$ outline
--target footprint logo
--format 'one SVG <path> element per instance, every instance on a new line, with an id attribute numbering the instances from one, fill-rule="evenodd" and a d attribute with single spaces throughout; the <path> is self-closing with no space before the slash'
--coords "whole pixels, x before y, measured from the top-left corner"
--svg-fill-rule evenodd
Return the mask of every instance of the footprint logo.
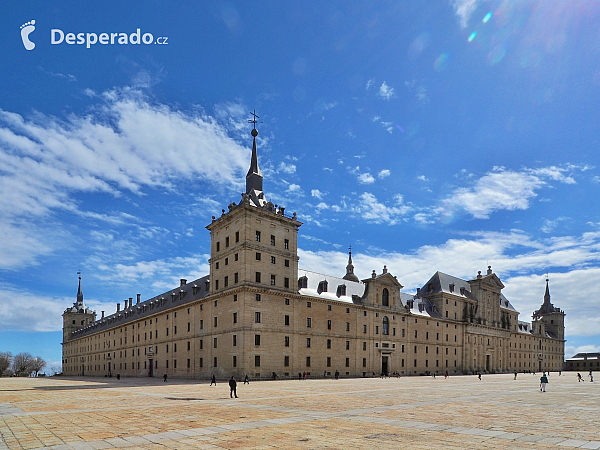
<path id="1" fill-rule="evenodd" d="M 21 25 L 21 35 L 24 46 L 26 50 L 33 50 L 35 47 L 35 43 L 29 40 L 29 34 L 35 30 L 35 20 L 31 20 L 31 21 Z"/>

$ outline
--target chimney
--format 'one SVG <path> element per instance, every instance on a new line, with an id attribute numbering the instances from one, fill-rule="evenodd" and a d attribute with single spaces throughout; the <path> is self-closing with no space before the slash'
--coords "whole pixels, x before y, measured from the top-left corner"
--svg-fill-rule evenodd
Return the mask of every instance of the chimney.
<path id="1" fill-rule="evenodd" d="M 133 305 L 133 298 L 129 298 L 129 307 L 130 309 Z"/>
<path id="2" fill-rule="evenodd" d="M 419 298 L 421 297 L 421 290 L 422 289 L 418 288 L 417 289 L 416 297 Z"/>
<path id="3" fill-rule="evenodd" d="M 124 302 L 124 309 L 125 311 L 128 307 L 128 302 L 127 298 Z"/>
<path id="4" fill-rule="evenodd" d="M 185 286 L 187 284 L 187 280 L 185 279 L 180 279 L 180 286 Z"/>
<path id="5" fill-rule="evenodd" d="M 116 304 L 117 308 L 117 312 L 121 311 L 120 310 L 120 303 L 118 303 Z"/>
<path id="6" fill-rule="evenodd" d="M 100 318 L 104 319 L 105 315 L 105 311 L 101 311 L 102 317 Z"/>
<path id="7" fill-rule="evenodd" d="M 140 302 L 140 300 L 141 294 L 137 294 L 137 304 L 141 303 Z"/>

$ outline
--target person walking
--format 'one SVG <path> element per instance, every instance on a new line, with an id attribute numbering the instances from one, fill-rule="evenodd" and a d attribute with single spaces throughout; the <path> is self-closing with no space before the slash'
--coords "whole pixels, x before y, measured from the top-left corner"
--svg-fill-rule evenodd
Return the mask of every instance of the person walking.
<path id="1" fill-rule="evenodd" d="M 591 369 L 589 372 L 590 382 L 593 382 L 593 374 Z"/>
<path id="2" fill-rule="evenodd" d="M 448 377 L 448 371 L 446 371 L 444 376 L 446 380 Z"/>
<path id="3" fill-rule="evenodd" d="M 214 374 L 212 374 L 212 376 L 210 385 L 211 387 L 214 383 L 215 387 L 217 383 L 216 382 L 216 378 Z"/>
<path id="4" fill-rule="evenodd" d="M 246 375 L 245 373 L 244 384 L 249 384 L 249 378 L 247 373 Z"/>
<path id="5" fill-rule="evenodd" d="M 235 398 L 238 398 L 236 391 L 237 383 L 233 375 L 229 381 L 230 391 L 230 396 L 232 399 L 235 394 Z"/>
<path id="6" fill-rule="evenodd" d="M 517 372 L 515 369 L 514 374 L 514 380 L 518 379 L 517 378 Z"/>
<path id="7" fill-rule="evenodd" d="M 163 380 L 166 384 L 167 380 L 167 374 L 166 372 L 163 376 Z"/>
<path id="8" fill-rule="evenodd" d="M 580 373 L 577 373 L 578 382 L 580 382 L 584 381 Z"/>
<path id="9" fill-rule="evenodd" d="M 478 372 L 478 379 L 481 380 L 482 379 L 481 374 L 482 373 Z"/>
<path id="10" fill-rule="evenodd" d="M 545 372 L 544 372 L 542 377 L 540 377 L 540 391 L 542 392 L 546 392 L 546 386 L 548 382 L 548 379 Z"/>

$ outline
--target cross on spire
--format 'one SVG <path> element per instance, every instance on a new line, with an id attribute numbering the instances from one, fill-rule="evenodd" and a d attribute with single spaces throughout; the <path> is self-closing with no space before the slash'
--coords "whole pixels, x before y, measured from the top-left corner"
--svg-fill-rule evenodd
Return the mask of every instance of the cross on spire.
<path id="1" fill-rule="evenodd" d="M 249 114 L 253 116 L 253 118 L 248 120 L 248 123 L 252 123 L 253 125 L 253 130 L 257 129 L 256 128 L 256 123 L 263 123 L 256 120 L 260 117 L 255 113 L 255 110 L 254 110 Z"/>

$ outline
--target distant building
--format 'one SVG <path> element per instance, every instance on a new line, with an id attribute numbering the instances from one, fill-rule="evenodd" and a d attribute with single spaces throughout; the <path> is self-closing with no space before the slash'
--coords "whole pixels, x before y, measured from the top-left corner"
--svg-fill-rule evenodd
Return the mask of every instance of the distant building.
<path id="1" fill-rule="evenodd" d="M 596 371 L 600 371 L 600 353 L 577 353 L 576 355 L 566 360 L 565 365 L 565 370 L 572 371 L 577 371 L 588 372 L 591 370 Z"/>
<path id="2" fill-rule="evenodd" d="M 329 375 L 337 370 L 343 375 L 357 377 L 385 372 L 402 374 L 496 372 L 561 370 L 564 358 L 564 312 L 552 305 L 547 281 L 543 305 L 534 314 L 532 323 L 519 321 L 519 313 L 502 293 L 504 285 L 491 268 L 470 280 L 463 280 L 437 271 L 414 295 L 402 292 L 403 285 L 386 268 L 361 281 L 355 274 L 350 252 L 345 276 L 337 277 L 298 268 L 297 237 L 301 223 L 294 212 L 290 217 L 282 207 L 267 201 L 262 189 L 263 176 L 258 166 L 256 144 L 257 131 L 252 129 L 253 143 L 251 164 L 246 179 L 246 189 L 239 203 L 232 202 L 207 227 L 211 236 L 210 274 L 192 282 L 182 279 L 179 286 L 142 302 L 139 296 L 125 300 L 123 310 L 118 302 L 116 312 L 99 318 L 84 305 L 80 281 L 77 302 L 63 314 L 63 374 L 72 375 L 163 376 L 197 378 L 240 376 L 247 373 L 256 378 L 270 377 L 273 372 L 284 377 L 306 372 L 315 376 Z"/>

